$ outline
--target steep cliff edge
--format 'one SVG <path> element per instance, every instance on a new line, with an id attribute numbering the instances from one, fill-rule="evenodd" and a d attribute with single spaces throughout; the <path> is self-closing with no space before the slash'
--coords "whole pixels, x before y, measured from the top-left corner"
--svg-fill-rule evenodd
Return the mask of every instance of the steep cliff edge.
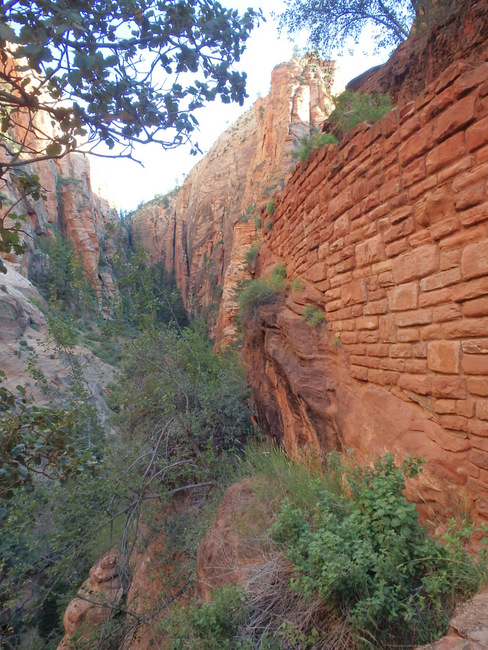
<path id="1" fill-rule="evenodd" d="M 243 254 L 236 257 L 237 248 L 234 244 L 234 226 L 239 219 L 248 223 L 238 223 L 237 230 L 242 226 L 245 244 L 255 236 L 254 215 L 276 190 L 283 186 L 293 167 L 292 153 L 294 140 L 320 126 L 331 105 L 330 93 L 333 65 L 311 57 L 278 66 L 273 72 L 270 95 L 260 100 L 220 137 L 204 159 L 191 171 L 179 192 L 174 196 L 152 201 L 132 215 L 133 230 L 143 246 L 151 251 L 153 261 L 162 260 L 167 270 L 175 272 L 179 288 L 188 307 L 203 309 L 213 327 L 217 321 L 218 338 L 228 340 L 234 332 L 232 321 L 236 308 L 232 290 L 238 278 L 244 276 L 242 268 Z"/>

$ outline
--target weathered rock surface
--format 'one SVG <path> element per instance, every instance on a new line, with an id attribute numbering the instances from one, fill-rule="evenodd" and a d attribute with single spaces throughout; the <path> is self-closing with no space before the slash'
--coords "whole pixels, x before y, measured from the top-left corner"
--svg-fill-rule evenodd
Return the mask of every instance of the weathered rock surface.
<path id="1" fill-rule="evenodd" d="M 173 270 L 187 307 L 199 307 L 209 318 L 211 326 L 219 319 L 218 330 L 227 339 L 233 332 L 232 316 L 236 312 L 231 288 L 235 285 L 242 259 L 237 261 L 234 247 L 234 225 L 247 211 L 249 233 L 255 233 L 254 214 L 287 179 L 293 166 L 291 154 L 295 140 L 321 124 L 331 105 L 330 93 L 332 65 L 312 58 L 305 60 L 293 59 L 292 63 L 279 65 L 273 72 L 270 95 L 260 100 L 220 137 L 204 159 L 191 171 L 181 189 L 175 196 L 152 201 L 132 215 L 133 230 L 143 246 L 151 251 L 153 260 L 162 260 L 168 272 Z M 246 274 L 240 269 L 241 278 Z M 222 289 L 225 297 L 221 302 Z"/>
<path id="2" fill-rule="evenodd" d="M 63 619 L 66 635 L 58 646 L 58 650 L 67 650 L 78 645 L 72 643 L 71 639 L 76 632 L 76 636 L 89 636 L 93 631 L 93 627 L 108 620 L 123 597 L 123 591 L 119 575 L 119 557 L 117 551 L 113 549 L 102 556 L 97 563 L 90 571 L 90 576 L 83 584 L 78 592 L 77 597 L 70 602 L 65 612 Z"/>
<path id="3" fill-rule="evenodd" d="M 218 510 L 215 521 L 200 544 L 197 553 L 197 578 L 195 586 L 195 597 L 200 600 L 210 600 L 212 590 L 217 589 L 225 585 L 243 583 L 251 567 L 263 561 L 263 551 L 258 539 L 253 537 L 253 530 L 256 525 L 254 519 L 260 515 L 252 509 L 257 500 L 253 492 L 252 481 L 245 480 L 231 486 L 226 492 L 223 500 Z"/>
<path id="4" fill-rule="evenodd" d="M 72 375 L 70 360 L 63 354 L 58 351 L 49 336 L 48 324 L 42 310 L 47 308 L 45 301 L 29 280 L 15 270 L 15 266 L 7 262 L 7 274 L 0 274 L 0 368 L 7 374 L 2 384 L 10 390 L 15 391 L 15 387 L 20 384 L 37 403 L 44 403 L 46 398 L 36 384 L 31 371 L 31 365 L 33 361 L 36 370 L 41 372 L 45 378 L 51 395 L 62 400 L 68 390 Z M 79 363 L 92 404 L 96 407 L 101 423 L 110 431 L 108 420 L 110 412 L 104 398 L 104 390 L 114 379 L 114 369 L 99 359 L 88 349 L 82 346 L 76 346 L 72 351 L 72 359 Z"/>
<path id="5" fill-rule="evenodd" d="M 450 633 L 445 637 L 435 643 L 419 648 L 419 650 L 480 650 L 488 648 L 488 592 L 484 591 L 467 602 L 460 605 L 456 608 L 454 615 L 449 625 L 450 629 Z"/>
<path id="6" fill-rule="evenodd" d="M 411 101 L 420 95 L 429 84 L 434 83 L 443 72 L 449 63 L 460 60 L 475 63 L 486 60 L 488 55 L 488 18 L 485 0 L 457 0 L 451 3 L 453 11 L 430 30 L 414 30 L 410 37 L 395 51 L 386 64 L 349 83 L 348 87 L 365 92 L 375 92 L 388 93 L 395 103 Z"/>
<path id="7" fill-rule="evenodd" d="M 384 449 L 418 453 L 427 459 L 428 500 L 445 504 L 450 486 L 453 498 L 468 498 L 480 517 L 488 517 L 488 410 L 488 263 L 488 168 L 488 63 L 455 62 L 413 101 L 394 110 L 374 125 L 359 125 L 342 143 L 314 151 L 307 162 L 298 165 L 278 199 L 271 232 L 264 234 L 259 256 L 263 274 L 276 259 L 285 263 L 288 281 L 299 278 L 306 288 L 303 297 L 293 291 L 283 310 L 273 313 L 263 310 L 260 327 L 246 334 L 245 358 L 261 415 L 291 451 L 308 442 L 327 450 L 337 445 L 358 449 L 363 456 Z M 315 306 L 325 317 L 327 334 L 298 326 L 305 303 Z"/>

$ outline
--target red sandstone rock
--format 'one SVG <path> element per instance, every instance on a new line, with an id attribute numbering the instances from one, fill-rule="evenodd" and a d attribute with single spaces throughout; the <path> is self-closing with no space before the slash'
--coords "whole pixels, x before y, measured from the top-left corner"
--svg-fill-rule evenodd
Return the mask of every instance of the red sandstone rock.
<path id="1" fill-rule="evenodd" d="M 329 73 L 334 66 L 312 58 L 302 60 L 293 59 L 291 63 L 281 65 L 273 70 L 270 95 L 260 100 L 229 129 L 220 136 L 205 158 L 191 171 L 181 189 L 165 208 L 161 201 L 151 202 L 133 214 L 133 227 L 143 246 L 151 251 L 153 260 L 162 260 L 168 271 L 175 271 L 178 286 L 188 307 L 199 305 L 208 318 L 211 329 L 217 324 L 217 337 L 223 345 L 231 341 L 235 333 L 233 320 L 236 310 L 235 288 L 240 279 L 248 276 L 243 256 L 257 235 L 254 220 L 270 197 L 281 190 L 294 165 L 291 154 L 295 140 L 320 126 L 331 107 Z M 247 212 L 251 215 L 247 224 L 238 223 L 239 218 Z"/>
<path id="2" fill-rule="evenodd" d="M 253 492 L 251 480 L 245 480 L 231 486 L 227 491 L 217 513 L 215 521 L 200 544 L 197 553 L 197 580 L 195 586 L 195 595 L 197 599 L 206 600 L 210 599 L 212 589 L 228 584 L 244 583 L 250 567 L 262 561 L 263 553 L 258 538 L 253 537 L 252 533 L 256 525 L 254 518 L 260 518 L 260 514 L 253 511 L 253 505 L 256 501 Z M 263 524 L 258 521 L 258 526 Z"/>
<path id="3" fill-rule="evenodd" d="M 113 610 L 122 598 L 123 593 L 119 577 L 118 564 L 119 560 L 117 552 L 112 549 L 102 557 L 90 571 L 90 578 L 84 582 L 78 593 L 77 597 L 70 602 L 65 612 L 63 619 L 66 634 L 58 647 L 59 650 L 66 650 L 71 647 L 70 639 L 75 632 L 88 635 L 93 631 L 93 627 L 107 620 L 111 615 Z"/>

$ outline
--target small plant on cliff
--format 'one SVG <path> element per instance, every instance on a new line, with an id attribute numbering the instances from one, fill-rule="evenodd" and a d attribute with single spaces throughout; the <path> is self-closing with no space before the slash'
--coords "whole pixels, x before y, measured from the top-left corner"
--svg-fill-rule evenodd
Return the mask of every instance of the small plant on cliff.
<path id="1" fill-rule="evenodd" d="M 247 283 L 239 294 L 238 298 L 239 304 L 239 317 L 243 320 L 254 320 L 258 317 L 259 308 L 264 305 L 275 304 L 279 302 L 281 298 L 280 293 L 275 289 L 271 288 L 265 280 L 261 279 L 255 279 Z"/>
<path id="2" fill-rule="evenodd" d="M 373 123 L 379 120 L 388 112 L 394 108 L 389 96 L 384 94 L 377 93 L 373 94 L 364 93 L 360 93 L 350 90 L 348 90 L 334 98 L 335 108 L 331 114 L 329 119 L 336 124 L 340 130 L 345 132 L 350 130 L 362 122 L 369 122 Z"/>
<path id="3" fill-rule="evenodd" d="M 284 263 L 274 265 L 269 274 L 268 284 L 271 289 L 278 290 L 284 289 L 286 285 L 286 267 Z"/>
<path id="4" fill-rule="evenodd" d="M 244 213 L 239 216 L 238 221 L 243 222 L 241 223 L 246 223 L 254 216 L 256 209 L 256 203 L 252 203 L 254 204 L 249 205 L 244 212 Z"/>
<path id="5" fill-rule="evenodd" d="M 301 280 L 301 279 L 297 277 L 292 279 L 290 286 L 293 291 L 304 291 L 305 289 L 305 285 Z"/>
<path id="6" fill-rule="evenodd" d="M 266 218 L 263 225 L 263 231 L 266 233 L 272 232 L 271 231 L 273 227 L 273 222 L 270 218 Z"/>
<path id="7" fill-rule="evenodd" d="M 276 202 L 274 198 L 271 198 L 266 204 L 266 210 L 267 214 L 272 218 L 276 210 Z"/>
<path id="8" fill-rule="evenodd" d="M 319 148 L 327 144 L 337 144 L 337 138 L 333 135 L 329 133 L 322 133 L 318 131 L 314 131 L 309 135 L 305 135 L 300 138 L 296 147 L 292 153 L 292 157 L 302 162 L 306 160 L 314 149 Z"/>
<path id="9" fill-rule="evenodd" d="M 261 218 L 259 215 L 255 215 L 254 220 L 254 224 L 256 229 L 262 228 L 261 227 Z"/>
<path id="10" fill-rule="evenodd" d="M 254 243 L 251 247 L 245 254 L 245 260 L 248 264 L 249 266 L 253 266 L 255 263 L 257 259 L 259 252 L 259 243 Z"/>
<path id="11" fill-rule="evenodd" d="M 245 621 L 247 612 L 247 600 L 244 591 L 235 585 L 228 585 L 213 592 L 211 600 L 198 605 L 194 603 L 188 606 L 173 608 L 160 624 L 160 629 L 166 638 L 169 645 L 163 645 L 170 650 L 215 650 L 215 648 L 246 648 L 250 650 L 250 646 L 234 643 L 232 639 L 236 634 L 240 625 Z"/>
<path id="12" fill-rule="evenodd" d="M 316 328 L 325 321 L 325 316 L 322 310 L 319 309 L 313 305 L 306 305 L 303 312 L 302 319 L 305 322 L 312 328 Z"/>

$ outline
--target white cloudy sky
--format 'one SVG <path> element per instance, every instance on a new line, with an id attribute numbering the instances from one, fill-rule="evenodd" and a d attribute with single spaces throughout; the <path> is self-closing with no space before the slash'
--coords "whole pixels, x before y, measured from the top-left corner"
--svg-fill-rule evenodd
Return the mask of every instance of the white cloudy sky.
<path id="1" fill-rule="evenodd" d="M 204 154 L 210 148 L 220 133 L 226 129 L 244 112 L 251 106 L 259 95 L 265 96 L 269 91 L 272 68 L 292 58 L 294 44 L 284 35 L 279 37 L 276 23 L 271 16 L 272 11 L 279 12 L 283 7 L 283 0 L 263 0 L 260 5 L 252 0 L 220 0 L 224 6 L 237 9 L 242 13 L 248 6 L 261 7 L 266 19 L 252 34 L 238 68 L 247 72 L 247 91 L 249 96 L 242 108 L 236 104 L 226 105 L 214 102 L 195 113 L 201 127 L 195 138 Z M 181 183 L 184 177 L 200 158 L 189 155 L 189 146 L 166 152 L 156 145 L 146 145 L 138 148 L 137 155 L 143 166 L 129 160 L 91 158 L 93 190 L 98 191 L 120 210 L 132 210 L 140 203 L 150 200 L 154 195 L 167 193 L 177 184 Z M 362 53 L 369 47 L 366 38 L 353 55 L 349 54 L 338 59 L 342 79 L 344 83 L 371 67 L 384 61 L 386 55 L 367 56 Z M 297 44 L 302 48 L 305 44 L 305 37 Z"/>

